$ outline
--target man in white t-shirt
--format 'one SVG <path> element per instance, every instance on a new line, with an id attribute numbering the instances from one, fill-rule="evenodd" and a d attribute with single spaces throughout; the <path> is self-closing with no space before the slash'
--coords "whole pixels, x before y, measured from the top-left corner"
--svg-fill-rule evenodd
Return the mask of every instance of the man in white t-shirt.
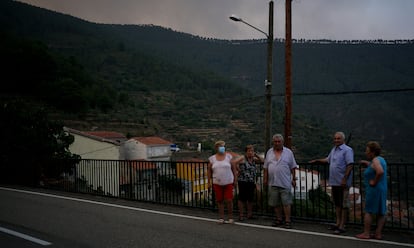
<path id="1" fill-rule="evenodd" d="M 284 211 L 285 217 L 284 228 L 291 228 L 291 206 L 293 202 L 292 187 L 296 187 L 296 181 L 295 170 L 298 166 L 293 153 L 290 149 L 284 146 L 284 137 L 280 134 L 275 134 L 272 139 L 273 141 L 273 147 L 267 151 L 264 164 L 264 185 L 268 185 L 269 189 L 269 205 L 275 208 L 276 219 L 272 226 L 280 226 L 283 224 L 282 215 Z"/>

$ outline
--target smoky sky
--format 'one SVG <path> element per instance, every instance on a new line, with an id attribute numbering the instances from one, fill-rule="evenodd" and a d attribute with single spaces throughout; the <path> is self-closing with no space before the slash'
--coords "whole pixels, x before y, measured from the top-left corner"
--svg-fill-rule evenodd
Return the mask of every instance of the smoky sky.
<path id="1" fill-rule="evenodd" d="M 68 14 L 91 22 L 113 24 L 152 24 L 203 37 L 223 39 L 255 39 L 266 38 L 263 34 L 242 23 L 231 21 L 228 17 L 233 14 L 263 31 L 268 32 L 269 14 L 269 0 L 263 0 L 66 0 L 19 0 L 27 3 L 62 13 Z M 414 29 L 412 25 L 414 21 L 414 0 L 292 0 L 292 37 L 298 39 L 331 39 L 338 40 L 361 39 L 414 39 Z M 274 38 L 283 38 L 285 34 L 285 0 L 274 0 Z"/>

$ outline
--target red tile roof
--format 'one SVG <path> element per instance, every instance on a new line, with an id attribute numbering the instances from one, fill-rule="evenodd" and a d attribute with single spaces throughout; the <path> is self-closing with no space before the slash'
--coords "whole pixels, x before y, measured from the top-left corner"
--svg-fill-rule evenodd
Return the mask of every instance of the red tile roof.
<path id="1" fill-rule="evenodd" d="M 159 137 L 153 136 L 149 137 L 135 137 L 131 138 L 134 139 L 146 145 L 167 145 L 172 144 L 172 142 L 165 140 Z"/>
<path id="2" fill-rule="evenodd" d="M 102 138 L 111 139 L 126 139 L 126 136 L 121 133 L 110 131 L 87 131 L 83 133 L 85 133 L 90 135 L 97 136 Z"/>
<path id="3" fill-rule="evenodd" d="M 120 145 L 121 141 L 126 140 L 126 138 L 108 138 L 100 136 L 93 134 L 88 133 L 90 132 L 85 131 L 81 131 L 73 129 L 66 127 L 64 127 L 64 130 L 72 134 L 76 134 L 82 136 L 95 140 L 102 142 L 104 142 L 111 143 L 116 145 Z M 115 133 L 114 131 L 113 133 Z"/>

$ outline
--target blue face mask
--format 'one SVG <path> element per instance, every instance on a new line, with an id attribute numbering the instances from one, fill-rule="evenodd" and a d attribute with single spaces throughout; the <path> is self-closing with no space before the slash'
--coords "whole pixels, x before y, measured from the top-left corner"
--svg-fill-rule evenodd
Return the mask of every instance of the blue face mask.
<path id="1" fill-rule="evenodd" d="M 225 148 L 226 147 L 222 146 L 218 148 L 218 152 L 220 153 L 224 153 L 225 152 Z"/>

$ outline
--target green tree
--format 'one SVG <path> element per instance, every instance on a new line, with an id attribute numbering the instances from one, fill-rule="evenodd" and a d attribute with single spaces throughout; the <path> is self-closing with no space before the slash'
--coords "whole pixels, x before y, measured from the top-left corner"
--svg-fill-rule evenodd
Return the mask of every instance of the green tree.
<path id="1" fill-rule="evenodd" d="M 0 145 L 2 152 L 0 159 L 0 167 L 2 172 L 0 178 L 0 182 L 24 184 L 27 185 L 36 185 L 42 177 L 57 177 L 64 172 L 70 172 L 74 164 L 78 161 L 80 157 L 71 153 L 68 149 L 69 145 L 74 142 L 74 137 L 65 132 L 61 123 L 49 120 L 45 110 L 38 105 L 18 99 L 0 99 L 0 115 L 2 119 L 0 126 L 2 141 Z"/>

